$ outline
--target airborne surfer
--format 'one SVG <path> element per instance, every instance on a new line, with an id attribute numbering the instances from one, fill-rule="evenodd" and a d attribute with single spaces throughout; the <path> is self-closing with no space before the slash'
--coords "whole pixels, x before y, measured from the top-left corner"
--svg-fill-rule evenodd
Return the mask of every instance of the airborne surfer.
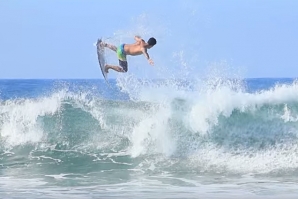
<path id="1" fill-rule="evenodd" d="M 114 46 L 114 45 L 103 42 L 100 43 L 101 46 L 108 48 L 116 52 L 119 60 L 119 66 L 112 65 L 106 64 L 105 67 L 105 71 L 107 74 L 109 69 L 112 69 L 118 72 L 127 72 L 128 68 L 128 65 L 126 57 L 127 55 L 131 55 L 134 56 L 143 54 L 148 61 L 150 65 L 154 65 L 154 63 L 147 52 L 147 50 L 153 47 L 156 43 L 156 39 L 152 37 L 146 42 L 139 36 L 135 36 L 134 38 L 136 42 L 132 44 L 122 44 L 118 47 Z"/>

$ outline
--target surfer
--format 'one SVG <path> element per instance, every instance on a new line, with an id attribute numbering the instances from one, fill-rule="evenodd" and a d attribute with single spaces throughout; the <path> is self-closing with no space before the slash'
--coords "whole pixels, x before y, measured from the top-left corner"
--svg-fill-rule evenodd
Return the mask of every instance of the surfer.
<path id="1" fill-rule="evenodd" d="M 112 69 L 118 72 L 127 72 L 128 68 L 128 64 L 127 62 L 126 55 L 133 55 L 131 56 L 139 55 L 143 54 L 148 61 L 150 65 L 154 65 L 154 63 L 147 52 L 147 50 L 153 47 L 156 43 L 156 39 L 152 37 L 146 42 L 139 36 L 135 36 L 134 38 L 136 42 L 132 44 L 121 44 L 121 45 L 117 47 L 113 45 L 107 43 L 101 42 L 100 46 L 106 47 L 116 52 L 119 60 L 119 66 L 112 65 L 106 64 L 105 67 L 105 71 L 107 74 L 109 69 Z"/>

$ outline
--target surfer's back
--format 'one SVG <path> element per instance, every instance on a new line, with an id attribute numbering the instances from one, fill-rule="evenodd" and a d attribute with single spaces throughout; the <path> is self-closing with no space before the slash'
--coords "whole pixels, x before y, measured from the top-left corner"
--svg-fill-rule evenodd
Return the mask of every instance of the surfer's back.
<path id="1" fill-rule="evenodd" d="M 124 49 L 126 54 L 129 55 L 138 55 L 142 54 L 146 44 L 144 41 L 145 40 L 140 40 L 142 41 L 136 41 L 135 43 L 131 44 L 125 44 Z"/>

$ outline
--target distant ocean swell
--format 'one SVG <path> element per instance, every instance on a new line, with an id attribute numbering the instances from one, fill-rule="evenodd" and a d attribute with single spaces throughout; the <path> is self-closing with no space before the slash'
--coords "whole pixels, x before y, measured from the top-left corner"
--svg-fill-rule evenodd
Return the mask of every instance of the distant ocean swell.
<path id="1" fill-rule="evenodd" d="M 0 158 L 2 167 L 21 167 L 25 165 L 44 164 L 50 167 L 56 165 L 77 165 L 73 169 L 73 173 L 80 172 L 78 168 L 84 167 L 85 171 L 94 171 L 109 168 L 119 167 L 129 169 L 135 169 L 173 172 L 177 171 L 186 172 L 190 169 L 199 172 L 229 173 L 234 174 L 252 173 L 269 175 L 273 174 L 286 173 L 297 176 L 298 160 L 298 85 L 296 81 L 291 84 L 282 84 L 266 89 L 248 92 L 243 89 L 235 89 L 228 85 L 221 85 L 207 89 L 197 90 L 187 89 L 168 95 L 164 93 L 162 87 L 150 87 L 146 84 L 146 89 L 138 88 L 138 96 L 133 94 L 135 100 L 113 100 L 94 95 L 90 92 L 69 92 L 63 88 L 54 91 L 49 95 L 32 98 L 13 98 L 0 100 Z M 63 171 L 67 167 L 58 167 Z"/>

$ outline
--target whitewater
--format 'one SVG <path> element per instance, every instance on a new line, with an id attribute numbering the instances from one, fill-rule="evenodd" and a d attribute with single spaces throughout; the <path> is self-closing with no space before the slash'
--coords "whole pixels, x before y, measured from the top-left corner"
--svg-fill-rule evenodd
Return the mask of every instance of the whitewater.
<path id="1" fill-rule="evenodd" d="M 189 80 L 172 78 L 155 80 L 139 79 L 129 75 L 124 75 L 119 78 L 110 80 L 110 87 L 102 80 L 0 80 L 0 195 L 4 198 L 104 198 L 281 198 L 293 198 L 297 195 L 298 169 L 297 136 L 298 114 L 298 82 L 294 79 L 240 79 L 230 78 L 195 79 Z"/>

